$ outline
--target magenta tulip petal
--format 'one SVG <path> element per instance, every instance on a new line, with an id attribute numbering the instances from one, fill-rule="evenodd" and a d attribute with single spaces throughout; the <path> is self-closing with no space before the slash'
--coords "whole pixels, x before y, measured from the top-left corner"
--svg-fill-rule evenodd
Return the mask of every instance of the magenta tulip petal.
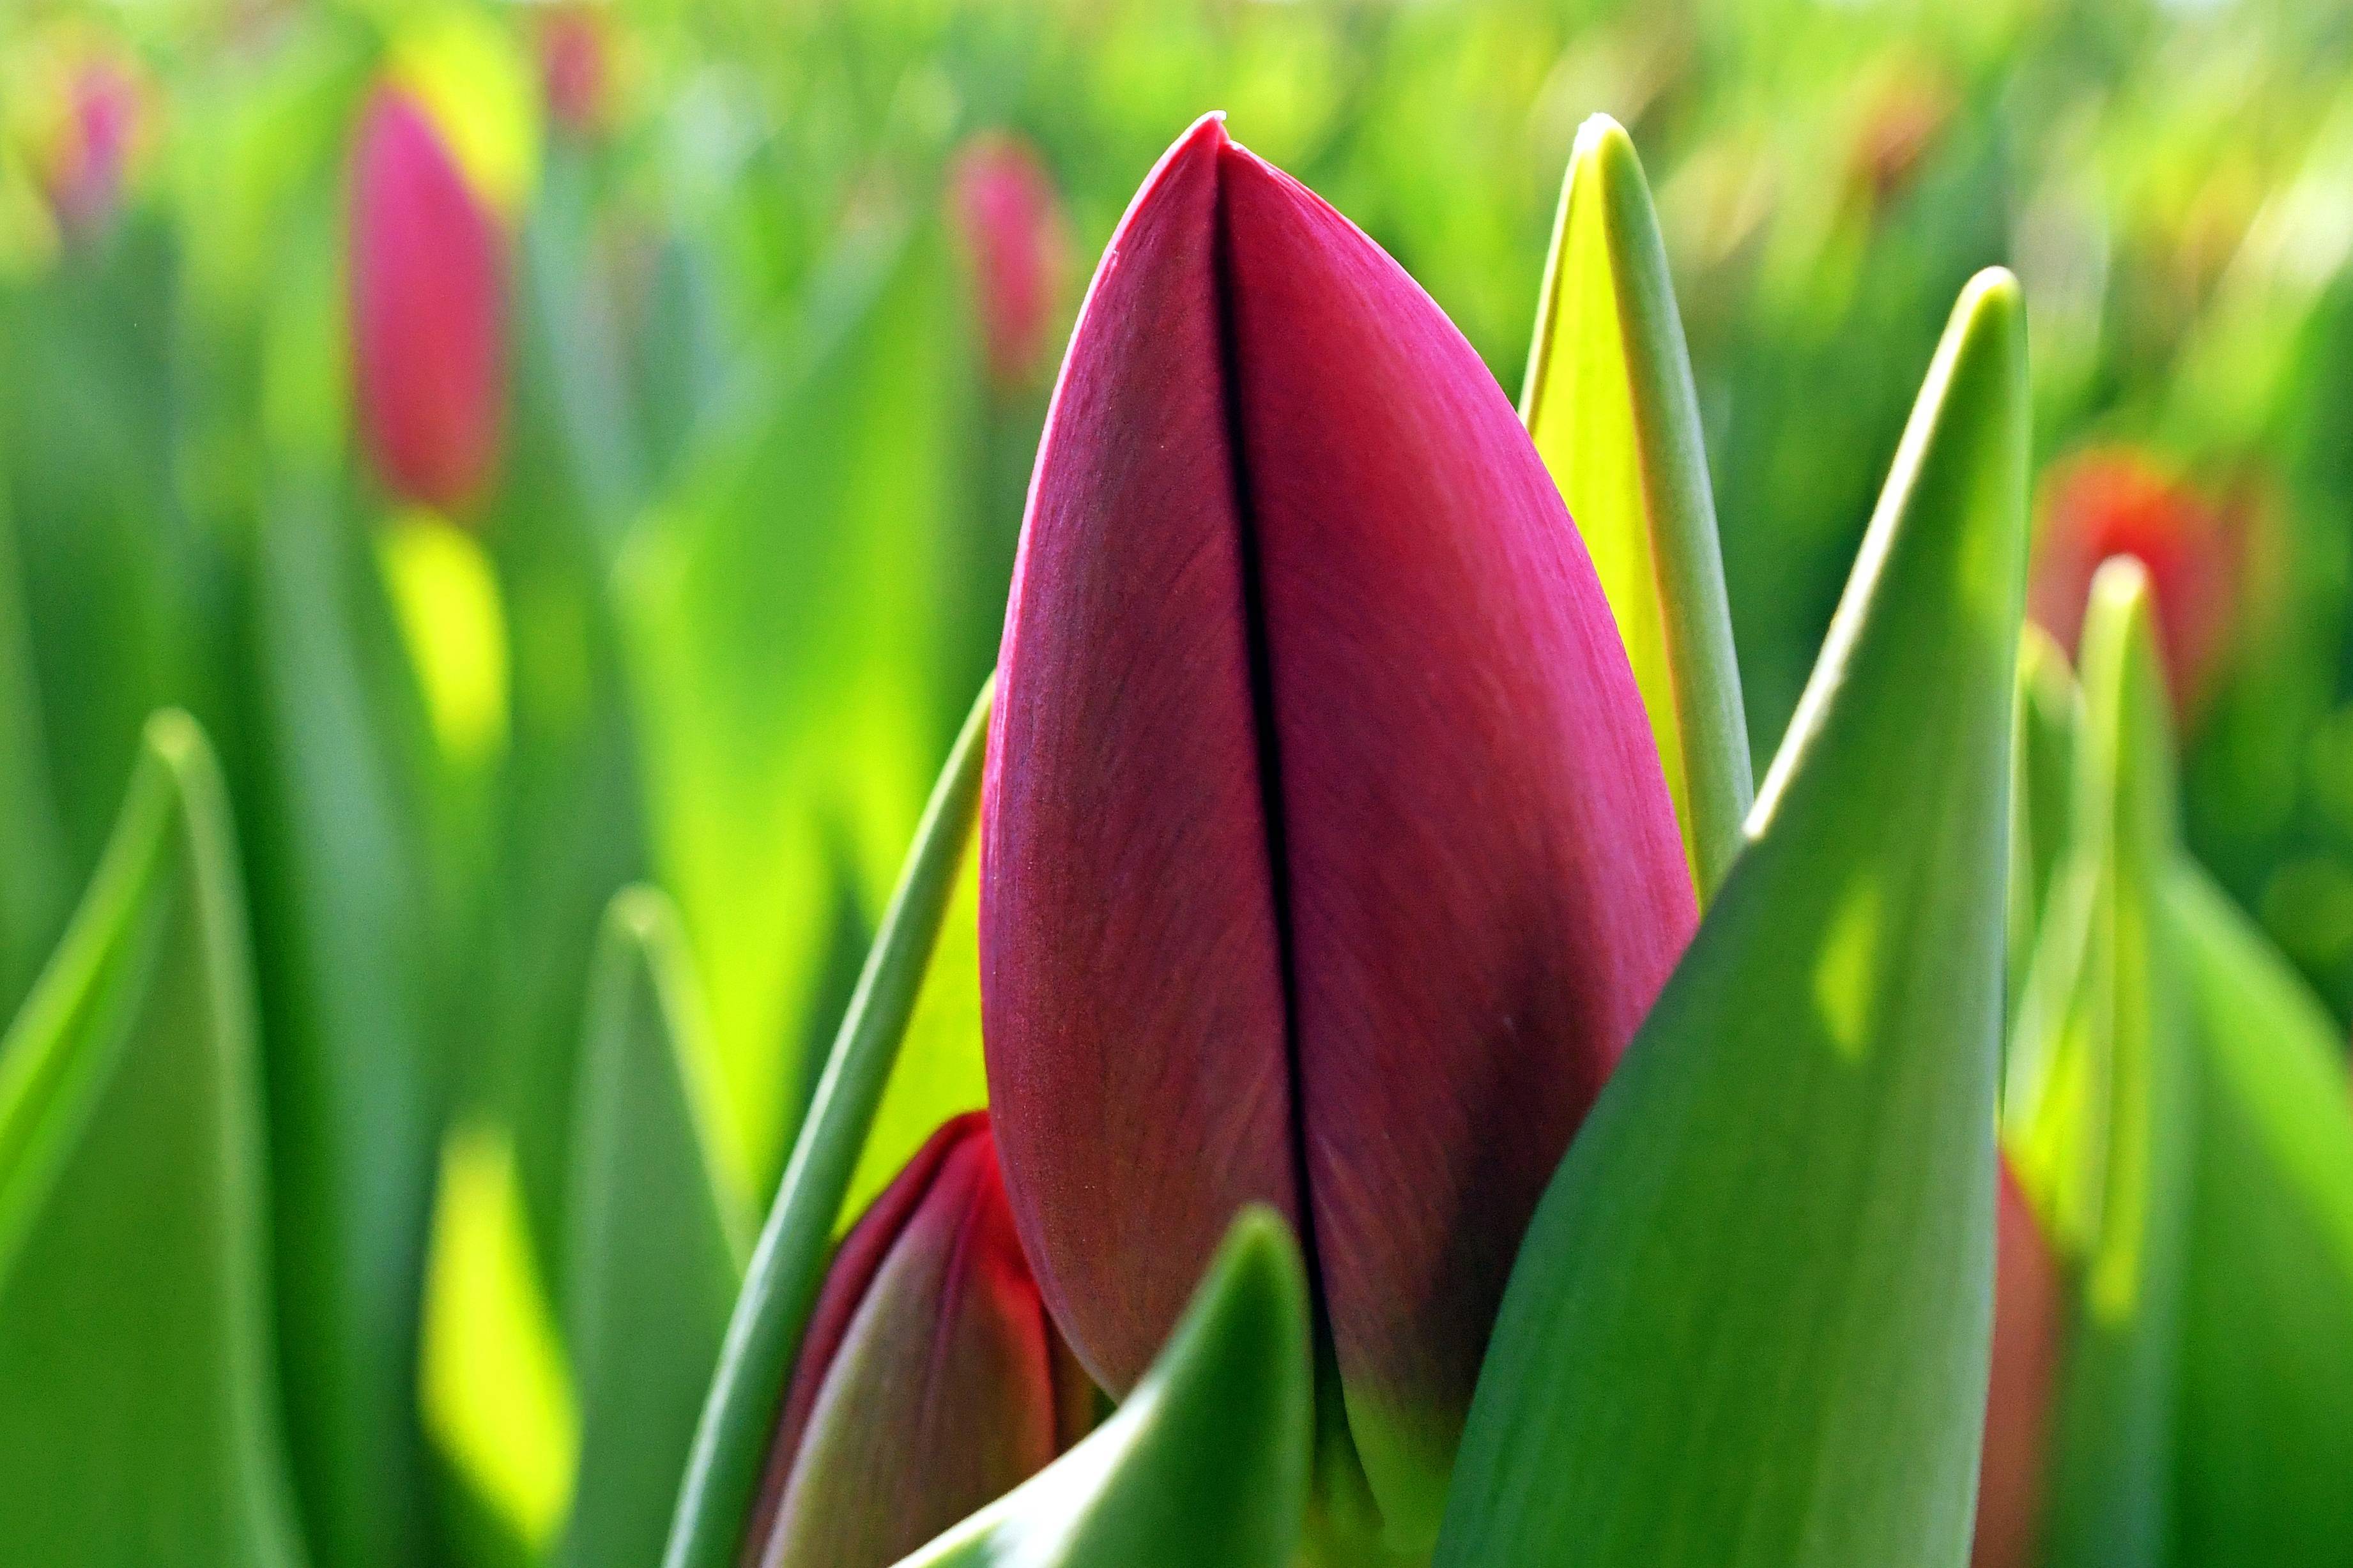
<path id="1" fill-rule="evenodd" d="M 1036 1473 L 1085 1432 L 1094 1395 L 1047 1317 L 1014 1230 L 985 1112 L 970 1114 L 944 1125 L 856 1225 L 829 1270 L 791 1383 L 746 1545 L 745 1563 L 770 1568 L 883 1568 Z"/>
<path id="2" fill-rule="evenodd" d="M 483 487 L 498 452 L 504 396 L 504 239 L 494 218 L 469 186 L 455 159 L 419 106 L 398 89 L 382 89 L 374 96 L 362 126 L 353 173 L 349 261 L 356 406 L 362 434 L 386 487 L 401 498 L 451 512 L 462 509 Z"/>
<path id="3" fill-rule="evenodd" d="M 1691 934 L 1694 900 L 1651 731 L 1609 606 L 1554 485 L 1498 384 L 1455 328 L 1395 262 L 1320 199 L 1250 153 L 1227 151 L 1223 195 L 1250 512 L 1261 565 L 1288 881 L 1297 1068 L 1316 1260 L 1358 1450 L 1385 1505 L 1421 1478 L 1443 1479 L 1517 1245 L 1546 1182 Z"/>
<path id="4" fill-rule="evenodd" d="M 1261 1199 L 1297 1222 L 1280 939 L 1250 667 L 1242 542 L 1228 437 L 1215 240 L 1219 128 L 1205 122 L 1165 157 L 1129 213 L 1092 288 L 1057 393 L 1018 560 L 984 781 L 982 949 L 984 1017 L 992 1108 L 1018 1216 L 1049 1304 L 1094 1376 L 1124 1393 L 1150 1363 L 1236 1211 Z"/>
<path id="5" fill-rule="evenodd" d="M 1670 797 L 1611 614 L 1556 489 L 1500 387 L 1436 305 L 1374 244 L 1312 193 L 1229 142 L 1214 120 L 1195 127 L 1155 173 L 1112 244 L 1077 330 L 1041 452 L 1008 626 L 984 809 L 984 1000 L 992 1089 L 1013 1201 L 1051 1305 L 1097 1373 L 1122 1387 L 1147 1360 L 1236 1205 L 1255 1195 L 1293 1209 L 1303 1178 L 1310 1258 L 1353 1443 L 1393 1542 L 1433 1536 L 1452 1450 L 1519 1238 L 1547 1179 L 1694 929 L 1696 908 Z"/>

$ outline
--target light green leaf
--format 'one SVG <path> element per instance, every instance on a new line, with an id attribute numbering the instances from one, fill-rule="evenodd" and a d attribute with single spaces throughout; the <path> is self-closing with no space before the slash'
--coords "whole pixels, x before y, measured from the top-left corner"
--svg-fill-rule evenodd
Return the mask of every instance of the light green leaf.
<path id="1" fill-rule="evenodd" d="M 2159 898 L 2178 851 L 2178 812 L 2163 674 L 2157 652 L 2146 574 L 2135 562 L 2112 561 L 2094 577 L 2083 635 L 2083 692 L 2071 832 L 2010 1042 L 2002 1128 L 2012 1171 L 2074 1284 L 2054 1423 L 2043 1550 L 2047 1564 L 2144 1564 L 2162 1562 L 2171 1493 L 2175 1358 L 2193 1129 L 2182 1010 Z"/>
<path id="2" fill-rule="evenodd" d="M 2001 1027 L 2010 745 L 2024 544 L 2027 437 L 2023 311 L 2014 279 L 1995 270 L 1966 289 L 1936 355 L 1809 689 L 1749 820 L 1749 843 L 1546 1194 L 1513 1274 L 1471 1413 L 1436 1561 L 1444 1567 L 1957 1568 L 1968 1554 L 1991 1321 L 1994 1088 Z"/>
<path id="3" fill-rule="evenodd" d="M 2200 1568 L 2301 1568 L 2353 1563 L 2353 1116 L 2338 1030 L 2300 978 L 2205 873 L 2184 861 L 2169 881 L 2167 900 L 2188 980 L 2198 1064 L 2198 1150 L 2183 1308 L 2177 1522 L 2173 1561 Z"/>
<path id="4" fill-rule="evenodd" d="M 0 1563 L 9 1568 L 291 1568 L 301 1560 L 291 1519 L 267 1306 L 267 1231 L 249 960 L 226 801 L 210 750 L 186 716 L 169 712 L 152 721 L 119 824 L 87 899 L 0 1051 Z"/>
<path id="5" fill-rule="evenodd" d="M 608 912 L 592 983 L 569 1214 L 573 1229 L 566 1319 L 582 1427 L 575 1500 L 560 1559 L 569 1568 L 644 1568 L 659 1560 L 698 1416 L 741 1279 L 748 1227 L 739 1195 L 721 1181 L 705 1131 L 714 1109 L 713 1066 L 674 908 L 660 892 L 639 886 L 618 894 Z"/>
<path id="6" fill-rule="evenodd" d="M 757 1244 L 728 1329 L 716 1375 L 706 1399 L 664 1558 L 665 1568 L 733 1568 L 790 1373 L 826 1269 L 839 1217 L 924 985 L 976 823 L 991 689 L 983 688 L 933 793 L 911 849 Z"/>
<path id="7" fill-rule="evenodd" d="M 1697 401 L 1682 327 L 1650 192 L 1631 142 L 1615 120 L 1597 114 L 1580 128 L 1563 190 L 1522 401 L 1522 416 L 1583 537 L 1614 613 L 1648 712 L 1703 902 L 1712 899 L 1742 843 L 1741 826 L 1753 795 L 1751 763 Z"/>
<path id="8" fill-rule="evenodd" d="M 790 372 L 750 385 L 630 542 L 619 576 L 629 651 L 638 690 L 651 847 L 659 881 L 676 896 L 705 981 L 728 1102 L 722 1154 L 748 1192 L 770 1192 L 790 1139 L 806 1016 L 816 997 L 845 861 L 865 909 L 880 901 L 922 803 L 924 783 L 955 720 L 937 684 L 942 543 L 961 522 L 969 421 L 953 366 L 962 286 L 944 236 L 929 224 L 906 233 L 855 235 L 813 286 L 805 322 L 754 358 Z"/>
<path id="9" fill-rule="evenodd" d="M 1282 1568 L 1295 1561 L 1305 1500 L 1312 1405 L 1306 1289 L 1298 1250 L 1282 1222 L 1269 1211 L 1250 1208 L 1239 1216 L 1157 1362 L 1114 1415 L 1077 1447 L 1019 1488 L 904 1561 L 904 1568 Z"/>
<path id="10" fill-rule="evenodd" d="M 2064 656 L 2043 630 L 2029 622 L 2023 631 L 2020 648 L 2017 719 L 2011 805 L 2010 911 L 2009 952 L 2010 1016 L 2016 1017 L 2055 871 L 2066 844 L 2073 790 L 2074 739 L 2081 698 Z"/>

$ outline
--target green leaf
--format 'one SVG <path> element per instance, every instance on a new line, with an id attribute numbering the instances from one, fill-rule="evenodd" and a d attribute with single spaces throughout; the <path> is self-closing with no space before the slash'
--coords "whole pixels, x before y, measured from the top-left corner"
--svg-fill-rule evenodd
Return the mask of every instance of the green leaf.
<path id="1" fill-rule="evenodd" d="M 2283 1568 L 2353 1563 L 2353 1111 L 2337 1028 L 2298 976 L 2205 872 L 2183 861 L 2166 890 L 2191 1003 L 2198 1079 L 2198 1146 L 2183 1307 L 2176 1563 L 2211 1568 L 2242 1564 Z"/>
<path id="2" fill-rule="evenodd" d="M 62 826 L 56 807 L 39 697 L 32 664 L 32 648 L 5 480 L 0 480 L 0 861 L 8 870 L 0 879 L 0 1016 L 12 1012 L 22 998 L 44 953 L 56 936 L 69 892 Z"/>
<path id="3" fill-rule="evenodd" d="M 640 709 L 649 833 L 657 877 L 677 898 L 706 983 L 728 1104 L 722 1152 L 747 1190 L 765 1197 L 788 1145 L 805 1015 L 817 1003 L 839 864 L 849 862 L 865 908 L 878 903 L 921 805 L 924 784 L 957 716 L 937 684 L 942 545 L 961 521 L 969 420 L 952 364 L 963 287 L 944 236 L 927 224 L 908 232 L 854 235 L 815 284 L 804 323 L 754 359 L 791 370 L 748 386 L 628 545 L 619 582 Z"/>
<path id="4" fill-rule="evenodd" d="M 2075 733 L 2081 698 L 2064 656 L 2045 632 L 2029 622 L 2021 639 L 2011 808 L 2010 957 L 2010 1016 L 2016 1017 L 2055 871 L 2066 844 L 2073 801 Z"/>
<path id="5" fill-rule="evenodd" d="M 2028 1204 L 2069 1270 L 2073 1294 L 2056 1403 L 2043 1548 L 2047 1564 L 2133 1564 L 2163 1562 L 2172 1471 L 2175 1363 L 2191 1142 L 2191 1085 L 2160 895 L 2179 851 L 2168 713 L 2145 572 L 2122 559 L 2103 566 L 2092 587 L 2083 638 L 2083 710 L 2078 730 L 2072 828 L 2010 1047 L 2002 1119 L 2005 1147 Z"/>
<path id="6" fill-rule="evenodd" d="M 171 712 L 152 721 L 118 826 L 83 906 L 0 1051 L 0 1476 L 5 1476 L 0 1563 L 11 1568 L 97 1568 L 166 1563 L 191 1568 L 291 1568 L 301 1560 L 291 1520 L 266 1302 L 267 1235 L 249 961 L 226 802 L 211 753 L 191 720 Z"/>
<path id="7" fill-rule="evenodd" d="M 748 1226 L 738 1195 L 720 1180 L 706 1130 L 715 1100 L 714 1071 L 675 910 L 664 895 L 642 886 L 618 894 L 608 912 L 592 983 L 569 1214 L 573 1228 L 566 1319 L 582 1427 L 574 1506 L 559 1560 L 569 1568 L 644 1568 L 659 1560 L 701 1408 L 741 1279 Z"/>
<path id="8" fill-rule="evenodd" d="M 1295 1561 L 1304 1507 L 1312 1414 L 1306 1288 L 1296 1246 L 1280 1218 L 1255 1207 L 1240 1215 L 1156 1363 L 1111 1420 L 1052 1466 L 905 1561 L 906 1568 L 1282 1568 Z"/>
<path id="9" fill-rule="evenodd" d="M 2024 541 L 2027 437 L 2023 315 L 2015 279 L 1992 270 L 1964 291 L 1932 365 L 1804 701 L 1757 799 L 1746 848 L 1540 1204 L 1508 1289 L 1471 1413 L 1436 1561 L 1446 1568 L 1707 1564 L 1709 1568 L 1957 1568 L 1968 1553 L 1990 1332 L 1994 1089 L 2000 1035 L 2010 744 Z"/>
<path id="10" fill-rule="evenodd" d="M 1648 712 L 1703 902 L 1712 899 L 1738 850 L 1753 792 L 1751 764 L 1697 400 L 1682 327 L 1650 192 L 1631 142 L 1615 120 L 1596 114 L 1580 128 L 1565 182 L 1523 395 L 1522 416 L 1577 521 L 1614 613 Z"/>
<path id="11" fill-rule="evenodd" d="M 828 1261 L 835 1228 L 928 973 L 976 825 L 991 686 L 976 700 L 926 806 L 899 884 L 881 926 L 753 1256 L 702 1412 L 664 1559 L 665 1568 L 733 1568 L 790 1373 Z"/>

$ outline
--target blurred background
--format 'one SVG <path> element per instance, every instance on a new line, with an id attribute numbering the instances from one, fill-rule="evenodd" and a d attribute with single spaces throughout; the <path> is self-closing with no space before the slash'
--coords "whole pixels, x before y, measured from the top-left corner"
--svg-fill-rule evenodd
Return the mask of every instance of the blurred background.
<path id="1" fill-rule="evenodd" d="M 0 8 L 0 1017 L 23 999 L 103 847 L 147 712 L 187 706 L 223 752 L 244 856 L 259 975 L 295 1479 L 314 1538 L 407 1530 L 348 1361 L 382 1357 L 403 1385 L 416 1326 L 336 1317 L 353 1271 L 399 1270 L 427 1246 L 444 1129 L 477 1114 L 503 1127 L 536 1260 L 560 1271 L 567 1113 L 597 921 L 617 889 L 649 879 L 674 898 L 709 1014 L 720 1162 L 752 1206 L 769 1190 L 937 763 L 993 657 L 1024 490 L 1056 363 L 1092 260 L 1156 154 L 1202 110 L 1338 205 L 1420 279 L 1515 394 L 1564 164 L 1578 121 L 1606 110 L 1630 128 L 1655 188 L 1702 395 L 1754 748 L 1767 758 L 1797 699 L 1947 308 L 1975 268 L 2011 265 L 2030 300 L 2038 457 L 2035 616 L 2068 643 L 2093 564 L 2119 549 L 2148 561 L 2161 598 L 2196 849 L 2346 1017 L 2353 984 L 2353 11 L 2290 0 L 1720 0 L 1715 4 L 1395 0 L 612 0 L 608 5 L 322 0 L 10 1 Z M 486 1440 L 483 1531 L 529 1536 L 562 1508 L 560 1466 Z M 333 1205 L 415 1215 L 391 1241 L 335 1223 Z M 323 1559 L 399 1561 L 381 1542 Z"/>

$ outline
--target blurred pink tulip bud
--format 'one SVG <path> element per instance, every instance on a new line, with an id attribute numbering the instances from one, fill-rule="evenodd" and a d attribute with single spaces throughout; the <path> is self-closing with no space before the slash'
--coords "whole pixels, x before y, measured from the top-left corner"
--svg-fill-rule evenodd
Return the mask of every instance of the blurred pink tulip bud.
<path id="1" fill-rule="evenodd" d="M 953 210 L 969 257 L 988 380 L 1002 391 L 1033 384 L 1044 366 L 1070 262 L 1067 226 L 1051 177 L 1029 145 L 1005 133 L 974 137 L 956 158 L 950 182 Z"/>
<path id="2" fill-rule="evenodd" d="M 101 57 L 85 59 L 70 69 L 58 118 L 48 137 L 39 170 L 43 189 L 59 226 L 69 241 L 84 242 L 106 230 L 119 208 L 131 151 L 140 125 L 143 102 L 139 82 L 121 59 Z"/>
<path id="3" fill-rule="evenodd" d="M 985 775 L 980 943 L 989 1089 L 1015 1213 L 1050 1306 L 1096 1378 L 1124 1392 L 1148 1364 L 1237 1209 L 1253 1200 L 1277 1206 L 1304 1237 L 1341 1398 L 1324 1400 L 1324 1477 L 1369 1482 L 1335 1506 L 1368 1501 L 1393 1546 L 1427 1545 L 1505 1279 L 1537 1198 L 1694 928 L 1694 894 L 1658 756 L 1611 613 L 1555 486 L 1500 387 L 1447 317 L 1385 252 L 1306 188 L 1229 141 L 1215 117 L 1195 125 L 1154 170 L 1111 242 L 1082 312 L 1041 447 L 1016 569 Z"/>
<path id="4" fill-rule="evenodd" d="M 1997 1205 L 1997 1273 L 1992 1357 L 1972 1568 L 2032 1568 L 2036 1555 L 2060 1348 L 2061 1284 L 2057 1262 L 2004 1158 L 2000 1165 Z"/>
<path id="5" fill-rule="evenodd" d="M 743 1560 L 748 1568 L 886 1568 L 976 1510 L 1018 1486 L 1077 1440 L 1092 1426 L 1096 1394 L 1047 1315 L 1015 1234 L 987 1112 L 973 1112 L 943 1125 L 846 1237 L 825 1280 L 789 1386 Z"/>
<path id="6" fill-rule="evenodd" d="M 2126 447 L 2083 452 L 2054 470 L 2048 479 L 2029 592 L 2029 613 L 2073 658 L 2077 648 L 2091 579 L 2100 564 L 2112 556 L 2131 556 L 2147 566 L 2155 596 L 2160 645 L 2178 715 L 2194 714 L 2228 651 L 2237 612 L 2242 541 L 2234 519 L 2166 473 L 2151 458 Z"/>
<path id="7" fill-rule="evenodd" d="M 505 393 L 506 242 L 498 219 L 468 182 L 453 154 L 418 102 L 396 87 L 378 88 L 363 120 L 353 173 L 350 216 L 350 277 L 356 407 L 361 432 L 386 487 L 404 500 L 453 513 L 461 510 L 485 487 L 498 457 Z"/>
<path id="8" fill-rule="evenodd" d="M 599 7 L 585 4 L 560 4 L 548 7 L 539 23 L 538 42 L 543 94 L 552 117 L 563 129 L 576 137 L 591 137 L 605 130 L 610 108 L 611 77 L 610 22 Z"/>

